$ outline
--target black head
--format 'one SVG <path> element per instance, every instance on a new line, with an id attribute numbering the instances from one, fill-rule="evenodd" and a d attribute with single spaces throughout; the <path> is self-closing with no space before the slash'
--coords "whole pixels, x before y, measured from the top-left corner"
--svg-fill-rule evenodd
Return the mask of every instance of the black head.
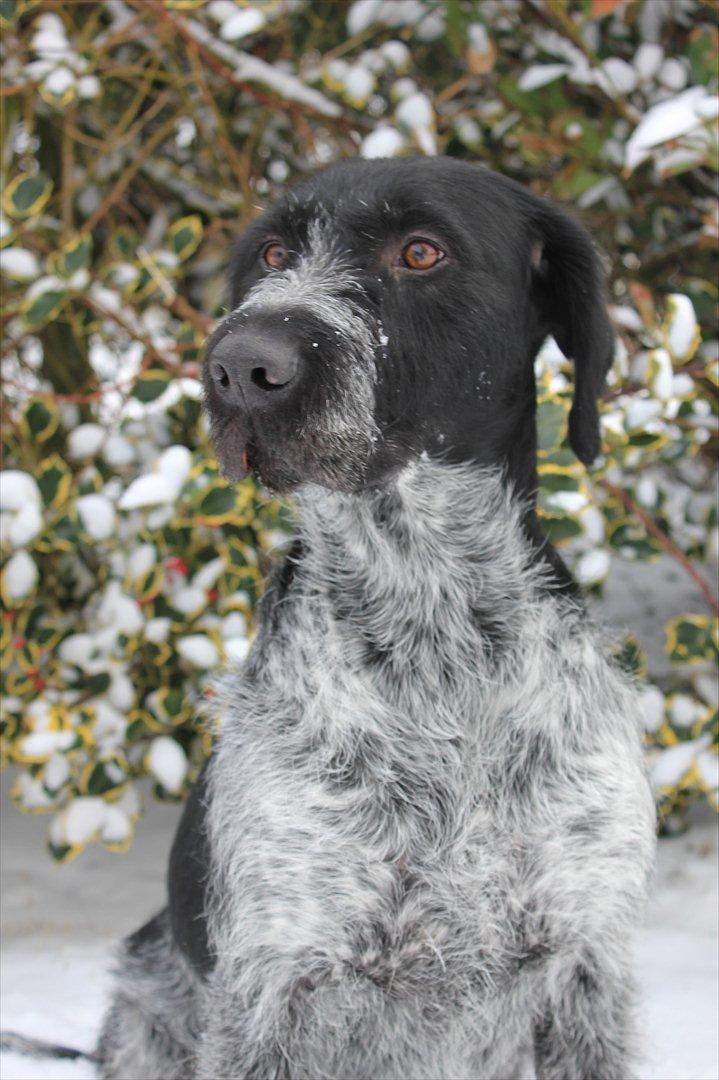
<path id="1" fill-rule="evenodd" d="M 533 360 L 548 333 L 575 365 L 575 394 L 569 424 L 570 443 L 582 462 L 591 463 L 600 447 L 596 402 L 611 360 L 613 336 L 607 315 L 600 264 L 587 232 L 563 211 L 505 178 L 474 165 L 447 158 L 349 161 L 305 179 L 247 230 L 234 253 L 232 265 L 232 311 L 209 340 L 205 370 L 206 399 L 218 454 L 228 475 L 237 479 L 253 467 L 268 486 L 283 492 L 308 481 L 343 491 L 383 484 L 422 451 L 456 461 L 504 464 L 521 488 L 532 488 L 535 468 L 535 394 Z"/>

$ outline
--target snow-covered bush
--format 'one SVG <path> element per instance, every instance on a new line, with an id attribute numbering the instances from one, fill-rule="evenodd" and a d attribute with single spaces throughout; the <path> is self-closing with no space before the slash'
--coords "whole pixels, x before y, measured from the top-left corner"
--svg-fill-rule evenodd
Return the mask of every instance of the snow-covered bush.
<path id="1" fill-rule="evenodd" d="M 609 275 L 618 349 L 603 407 L 604 456 L 590 472 L 579 466 L 565 443 L 572 370 L 550 339 L 537 360 L 541 519 L 585 588 L 599 594 L 614 562 L 670 556 L 697 585 L 695 610 L 678 614 L 665 629 L 672 674 L 648 672 L 639 641 L 627 640 L 619 658 L 641 679 L 649 765 L 662 820 L 673 825 L 688 801 L 717 793 L 716 601 L 711 580 L 719 539 L 713 491 L 719 358 L 715 319 L 717 292 L 711 261 L 719 233 L 714 181 L 717 153 L 716 11 L 701 0 L 569 0 L 368 0 L 330 4 L 322 0 L 45 2 L 19 0 L 2 4 L 5 185 L 0 230 L 4 309 L 2 470 L 0 488 L 4 760 L 18 768 L 12 794 L 22 809 L 51 811 L 50 846 L 57 858 L 69 857 L 94 838 L 114 848 L 128 845 L 140 807 L 135 782 L 149 775 L 159 797 L 182 798 L 211 745 L 201 705 L 217 666 L 244 657 L 270 550 L 287 534 L 288 512 L 257 492 L 251 480 L 230 488 L 212 458 L 198 399 L 202 341 L 225 309 L 224 273 L 233 237 L 293 177 L 341 157 L 447 153 L 484 163 L 574 207 L 601 242 Z"/>

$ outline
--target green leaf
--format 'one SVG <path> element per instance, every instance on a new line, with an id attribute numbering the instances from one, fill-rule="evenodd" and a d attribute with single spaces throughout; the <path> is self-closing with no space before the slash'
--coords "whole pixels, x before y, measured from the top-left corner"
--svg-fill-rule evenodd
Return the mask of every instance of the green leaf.
<path id="1" fill-rule="evenodd" d="M 183 691 L 179 688 L 162 688 L 157 695 L 158 704 L 169 719 L 175 722 L 182 718 L 183 714 L 187 712 Z"/>
<path id="2" fill-rule="evenodd" d="M 47 845 L 49 851 L 53 859 L 58 862 L 65 862 L 70 860 L 77 853 L 78 849 L 74 848 L 69 845 L 57 845 L 48 840 Z"/>
<path id="3" fill-rule="evenodd" d="M 80 540 L 80 531 L 79 522 L 74 515 L 65 514 L 56 522 L 53 530 L 50 536 L 53 546 L 61 550 L 72 551 L 76 548 Z"/>
<path id="4" fill-rule="evenodd" d="M 575 198 L 606 177 L 589 169 L 580 166 L 572 175 L 568 182 L 564 185 L 563 192 L 565 198 Z"/>
<path id="5" fill-rule="evenodd" d="M 127 780 L 126 771 L 116 756 L 111 759 L 99 761 L 89 766 L 82 778 L 81 789 L 89 795 L 101 796 L 122 786 Z"/>
<path id="6" fill-rule="evenodd" d="M 209 521 L 218 523 L 232 514 L 235 508 L 236 500 L 234 488 L 224 483 L 214 483 L 203 490 L 201 499 L 197 508 L 197 515 Z"/>
<path id="7" fill-rule="evenodd" d="M 89 675 L 84 675 L 73 685 L 73 689 L 81 691 L 84 697 L 94 697 L 103 694 L 109 688 L 111 680 L 110 675 L 106 672 L 99 672 Z"/>
<path id="8" fill-rule="evenodd" d="M 22 305 L 21 310 L 29 326 L 34 329 L 39 327 L 57 315 L 62 308 L 68 296 L 67 291 L 51 288 L 36 296 Z"/>
<path id="9" fill-rule="evenodd" d="M 145 371 L 139 378 L 135 384 L 132 394 L 136 399 L 145 404 L 153 401 L 160 397 L 167 388 L 171 380 L 171 374 L 163 368 L 152 368 Z"/>
<path id="10" fill-rule="evenodd" d="M 647 657 L 638 640 L 634 635 L 629 634 L 625 636 L 620 648 L 614 652 L 614 659 L 621 669 L 634 678 L 642 678 L 646 676 L 647 668 Z"/>
<path id="11" fill-rule="evenodd" d="M 46 441 L 56 432 L 60 418 L 58 407 L 53 403 L 38 399 L 34 399 L 27 403 L 23 410 L 21 423 L 32 441 L 41 443 Z"/>
<path id="12" fill-rule="evenodd" d="M 43 172 L 38 172 L 28 175 L 22 174 L 14 178 L 8 185 L 3 196 L 2 204 L 8 215 L 15 218 L 23 218 L 37 215 L 47 202 L 52 192 L 52 182 Z"/>
<path id="13" fill-rule="evenodd" d="M 72 482 L 72 474 L 69 468 L 57 453 L 51 456 L 40 463 L 36 478 L 45 507 L 57 507 L 64 503 L 69 495 Z"/>
<path id="14" fill-rule="evenodd" d="M 719 661 L 718 624 L 707 615 L 682 615 L 670 621 L 665 628 L 667 653 L 672 662 L 680 664 L 694 664 Z"/>
<path id="15" fill-rule="evenodd" d="M 146 602 L 154 598 L 161 590 L 164 578 L 164 570 L 162 564 L 152 568 L 138 579 L 134 584 L 134 590 L 137 599 L 143 602 Z"/>
<path id="16" fill-rule="evenodd" d="M 538 443 L 539 453 L 547 453 L 557 448 L 563 440 L 565 434 L 568 409 L 568 404 L 562 399 L 554 399 L 543 400 L 538 404 L 537 411 Z"/>
<path id="17" fill-rule="evenodd" d="M 570 517 L 560 517 L 542 513 L 540 518 L 543 532 L 545 533 L 552 544 L 560 545 L 582 534 L 582 527 Z"/>
<path id="18" fill-rule="evenodd" d="M 50 258 L 50 267 L 53 273 L 63 277 L 69 277 L 80 269 L 89 268 L 92 251 L 92 241 L 90 236 L 78 235 L 68 242 Z"/>
<path id="19" fill-rule="evenodd" d="M 173 251 L 180 261 L 185 259 L 196 250 L 203 236 L 203 224 L 199 215 L 190 215 L 175 222 L 167 234 Z"/>
<path id="20" fill-rule="evenodd" d="M 17 17 L 19 12 L 19 5 L 18 0 L 0 0 L 0 21 L 8 26 L 13 23 Z"/>
<path id="21" fill-rule="evenodd" d="M 567 469 L 563 469 L 549 464 L 542 464 L 539 468 L 539 478 L 540 488 L 548 494 L 560 492 L 579 492 L 582 488 L 582 481 Z"/>
<path id="22" fill-rule="evenodd" d="M 661 548 L 651 535 L 647 533 L 642 525 L 632 519 L 623 519 L 608 527 L 608 540 L 612 547 L 627 559 L 651 560 L 661 553 Z"/>

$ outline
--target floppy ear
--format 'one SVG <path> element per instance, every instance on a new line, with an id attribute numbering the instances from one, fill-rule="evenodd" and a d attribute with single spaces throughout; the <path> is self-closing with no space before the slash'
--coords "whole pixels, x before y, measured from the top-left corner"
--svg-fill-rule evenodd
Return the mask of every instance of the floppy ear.
<path id="1" fill-rule="evenodd" d="M 580 224 L 550 204 L 540 204 L 535 210 L 532 223 L 534 238 L 531 255 L 534 294 L 539 308 L 541 327 L 554 337 L 563 354 L 574 363 L 575 390 L 569 418 L 569 442 L 577 457 L 588 466 L 598 456 L 601 446 L 597 400 L 604 388 L 606 375 L 613 359 L 614 333 L 607 312 L 603 270 L 590 236 Z"/>

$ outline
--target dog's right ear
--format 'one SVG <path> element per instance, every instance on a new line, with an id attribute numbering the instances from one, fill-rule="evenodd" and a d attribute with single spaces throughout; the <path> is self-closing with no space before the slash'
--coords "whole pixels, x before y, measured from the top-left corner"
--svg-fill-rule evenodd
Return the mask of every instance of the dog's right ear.
<path id="1" fill-rule="evenodd" d="M 538 201 L 534 203 L 531 225 L 532 244 L 530 253 L 533 295 L 538 309 L 542 331 L 553 336 L 565 356 L 573 361 L 575 386 L 573 402 L 569 417 L 569 442 L 579 459 L 588 465 L 598 456 L 601 446 L 597 400 L 604 388 L 606 375 L 613 359 L 614 333 L 607 313 L 604 275 L 600 261 L 589 234 L 578 222 L 551 204 Z"/>

